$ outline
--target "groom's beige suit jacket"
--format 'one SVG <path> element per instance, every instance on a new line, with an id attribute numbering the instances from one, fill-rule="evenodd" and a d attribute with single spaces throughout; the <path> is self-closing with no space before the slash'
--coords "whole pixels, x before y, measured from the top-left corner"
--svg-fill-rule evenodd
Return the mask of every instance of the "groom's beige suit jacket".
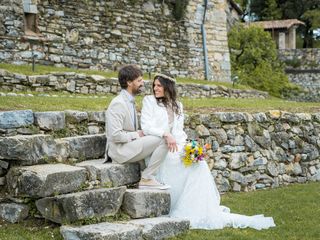
<path id="1" fill-rule="evenodd" d="M 135 116 L 136 120 L 136 126 L 134 126 L 133 116 L 129 109 L 130 103 L 128 98 L 122 90 L 119 95 L 112 100 L 106 112 L 106 135 L 107 139 L 106 152 L 112 159 L 114 161 L 119 163 L 123 163 L 129 160 L 138 154 L 143 150 L 143 146 L 141 141 L 133 141 L 140 137 L 137 131 L 138 127 L 138 121 L 137 116 Z"/>

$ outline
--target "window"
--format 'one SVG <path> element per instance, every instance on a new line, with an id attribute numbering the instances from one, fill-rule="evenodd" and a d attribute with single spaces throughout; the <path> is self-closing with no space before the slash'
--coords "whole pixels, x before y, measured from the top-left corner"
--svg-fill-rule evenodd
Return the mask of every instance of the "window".
<path id="1" fill-rule="evenodd" d="M 40 35 L 40 32 L 38 26 L 37 6 L 31 3 L 31 0 L 23 0 L 24 16 L 24 24 L 25 28 L 24 28 L 26 36 L 27 35 Z"/>

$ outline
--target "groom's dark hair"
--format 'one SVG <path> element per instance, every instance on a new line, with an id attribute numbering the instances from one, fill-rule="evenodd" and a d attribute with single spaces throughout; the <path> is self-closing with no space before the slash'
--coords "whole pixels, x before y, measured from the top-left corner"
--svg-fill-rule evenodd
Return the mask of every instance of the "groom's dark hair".
<path id="1" fill-rule="evenodd" d="M 141 76 L 143 76 L 143 74 L 140 68 L 139 68 L 135 65 L 126 65 L 119 70 L 118 76 L 118 80 L 120 85 L 122 89 L 126 89 L 128 86 L 127 82 L 130 81 L 132 81 Z"/>

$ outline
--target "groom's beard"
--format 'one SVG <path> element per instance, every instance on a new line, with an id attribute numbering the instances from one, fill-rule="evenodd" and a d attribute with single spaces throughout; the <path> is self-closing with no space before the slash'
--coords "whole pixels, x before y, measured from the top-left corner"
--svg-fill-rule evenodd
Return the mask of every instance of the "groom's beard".
<path id="1" fill-rule="evenodd" d="M 136 90 L 132 93 L 135 95 L 140 94 L 140 93 L 145 91 L 145 87 L 144 86 L 140 86 L 138 89 L 134 89 Z"/>

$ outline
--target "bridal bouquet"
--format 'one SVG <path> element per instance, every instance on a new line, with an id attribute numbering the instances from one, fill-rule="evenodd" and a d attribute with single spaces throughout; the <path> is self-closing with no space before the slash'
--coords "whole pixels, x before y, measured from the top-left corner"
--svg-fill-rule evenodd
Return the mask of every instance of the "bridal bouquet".
<path id="1" fill-rule="evenodd" d="M 182 155 L 182 160 L 185 166 L 190 166 L 194 163 L 196 163 L 200 161 L 203 161 L 207 155 L 206 152 L 211 148 L 210 144 L 206 144 L 203 146 L 199 145 L 197 141 L 193 140 L 192 141 L 186 144 L 184 148 L 183 157 Z"/>

